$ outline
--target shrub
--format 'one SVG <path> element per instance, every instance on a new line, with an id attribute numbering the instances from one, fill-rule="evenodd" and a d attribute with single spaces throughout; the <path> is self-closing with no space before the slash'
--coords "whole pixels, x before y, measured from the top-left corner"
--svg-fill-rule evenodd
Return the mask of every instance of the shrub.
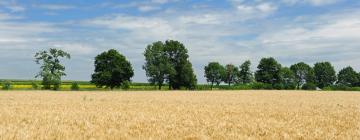
<path id="1" fill-rule="evenodd" d="M 258 83 L 253 83 L 252 85 L 252 89 L 273 89 L 272 85 L 271 84 L 256 82 Z"/>
<path id="2" fill-rule="evenodd" d="M 80 87 L 78 83 L 77 82 L 73 82 L 71 85 L 71 87 L 70 87 L 72 91 L 76 91 L 80 90 Z"/>
<path id="3" fill-rule="evenodd" d="M 295 84 L 287 84 L 289 85 L 285 85 L 284 88 L 284 89 L 289 90 L 293 90 L 297 87 L 296 86 Z"/>
<path id="4" fill-rule="evenodd" d="M 7 81 L 3 83 L 2 86 L 3 91 L 4 90 L 8 90 L 12 89 L 12 83 L 9 81 Z"/>
<path id="5" fill-rule="evenodd" d="M 31 85 L 32 85 L 32 89 L 37 90 L 39 87 L 37 83 L 36 82 L 32 82 Z"/>
<path id="6" fill-rule="evenodd" d="M 124 81 L 121 85 L 121 89 L 126 90 L 130 89 L 130 87 L 131 83 L 128 81 Z"/>
<path id="7" fill-rule="evenodd" d="M 284 89 L 284 85 L 280 83 L 276 84 L 274 84 L 273 87 L 275 89 L 280 90 Z"/>
<path id="8" fill-rule="evenodd" d="M 303 85 L 302 88 L 304 90 L 316 90 L 317 86 L 313 83 L 307 83 Z"/>

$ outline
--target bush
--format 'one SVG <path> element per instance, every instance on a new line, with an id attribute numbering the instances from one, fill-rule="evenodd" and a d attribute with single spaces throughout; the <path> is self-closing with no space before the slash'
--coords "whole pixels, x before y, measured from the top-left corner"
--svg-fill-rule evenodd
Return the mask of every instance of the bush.
<path id="1" fill-rule="evenodd" d="M 334 85 L 329 87 L 331 88 L 329 89 L 334 90 L 347 91 L 349 91 L 354 90 L 350 87 L 345 85 Z"/>
<path id="2" fill-rule="evenodd" d="M 284 88 L 284 89 L 289 90 L 293 90 L 297 87 L 296 86 L 295 84 L 287 84 L 289 85 L 285 85 Z"/>
<path id="3" fill-rule="evenodd" d="M 80 87 L 78 83 L 77 82 L 73 82 L 71 85 L 70 89 L 73 91 L 77 91 L 80 90 Z"/>
<path id="4" fill-rule="evenodd" d="M 313 83 L 307 83 L 303 85 L 302 88 L 304 90 L 316 90 L 317 86 Z"/>
<path id="5" fill-rule="evenodd" d="M 271 84 L 261 83 L 256 82 L 258 83 L 253 83 L 252 85 L 252 89 L 273 89 L 273 87 Z"/>
<path id="6" fill-rule="evenodd" d="M 126 90 L 130 89 L 130 87 L 131 83 L 128 81 L 124 81 L 121 85 L 121 89 Z"/>
<path id="7" fill-rule="evenodd" d="M 273 87 L 275 89 L 280 90 L 284 89 L 284 85 L 280 83 L 276 84 L 274 84 Z"/>
<path id="8" fill-rule="evenodd" d="M 36 82 L 32 82 L 31 85 L 32 85 L 32 89 L 37 90 L 39 87 L 37 83 Z"/>
<path id="9" fill-rule="evenodd" d="M 3 91 L 4 90 L 8 90 L 12 89 L 12 83 L 9 81 L 7 81 L 3 83 L 2 86 Z"/>

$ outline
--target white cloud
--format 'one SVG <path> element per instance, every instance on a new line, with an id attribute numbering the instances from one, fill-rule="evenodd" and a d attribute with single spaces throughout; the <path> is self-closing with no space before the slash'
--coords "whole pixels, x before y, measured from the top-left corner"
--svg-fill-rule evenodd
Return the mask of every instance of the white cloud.
<path id="1" fill-rule="evenodd" d="M 338 2 L 343 0 L 283 0 L 283 2 L 284 2 L 291 5 L 305 3 L 310 4 L 316 6 L 321 6 L 331 4 L 337 3 Z"/>
<path id="2" fill-rule="evenodd" d="M 20 5 L 14 1 L 10 1 L 0 0 L 0 6 L 3 6 L 8 9 L 12 11 L 13 12 L 22 12 L 26 10 L 26 8 L 24 6 Z"/>
<path id="3" fill-rule="evenodd" d="M 64 10 L 73 9 L 76 7 L 71 5 L 55 4 L 36 4 L 38 5 L 34 5 L 34 7 L 43 9 L 52 10 Z"/>

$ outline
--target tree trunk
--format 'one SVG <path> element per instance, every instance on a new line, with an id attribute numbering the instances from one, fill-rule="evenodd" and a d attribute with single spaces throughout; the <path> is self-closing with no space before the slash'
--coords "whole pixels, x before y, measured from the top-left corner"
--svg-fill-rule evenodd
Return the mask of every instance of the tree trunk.
<path id="1" fill-rule="evenodd" d="M 213 84 L 214 82 L 212 80 L 211 85 L 211 90 L 213 90 Z"/>
<path id="2" fill-rule="evenodd" d="M 162 86 L 162 84 L 159 84 L 158 86 L 158 90 L 161 90 Z"/>

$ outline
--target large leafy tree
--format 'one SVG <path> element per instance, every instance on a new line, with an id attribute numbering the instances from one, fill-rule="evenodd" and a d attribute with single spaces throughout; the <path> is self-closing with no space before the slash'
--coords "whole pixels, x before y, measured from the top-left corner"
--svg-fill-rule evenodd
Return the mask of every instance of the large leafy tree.
<path id="1" fill-rule="evenodd" d="M 328 86 L 333 85 L 336 80 L 336 73 L 333 66 L 332 66 L 330 62 L 319 62 L 315 64 L 314 69 L 315 75 L 315 79 L 316 85 L 320 88 L 321 88 Z"/>
<path id="2" fill-rule="evenodd" d="M 289 68 L 288 67 L 284 67 L 282 68 L 281 69 L 280 73 L 281 79 L 281 83 L 284 87 L 286 89 L 295 89 L 296 85 L 295 87 L 296 84 L 295 75 L 293 71 Z"/>
<path id="3" fill-rule="evenodd" d="M 349 67 L 343 68 L 343 69 L 339 71 L 338 75 L 338 79 L 337 83 L 341 85 L 350 86 L 356 86 L 356 85 L 359 81 L 358 73 L 355 71 L 354 70 L 352 67 L 348 66 Z"/>
<path id="4" fill-rule="evenodd" d="M 37 77 L 41 77 L 42 79 L 42 84 L 44 89 L 51 89 L 52 85 L 54 90 L 58 90 L 60 88 L 61 82 L 61 77 L 66 75 L 64 71 L 65 71 L 65 66 L 64 66 L 60 63 L 61 58 L 65 58 L 70 59 L 70 54 L 66 52 L 59 49 L 56 49 L 52 48 L 47 51 L 41 51 L 36 53 L 35 56 L 35 61 L 36 63 L 41 65 L 40 69 L 41 69 L 39 73 L 35 76 Z"/>
<path id="5" fill-rule="evenodd" d="M 193 70 L 191 62 L 189 60 L 188 52 L 184 45 L 178 41 L 171 40 L 165 41 L 164 54 L 167 58 L 173 70 L 169 75 L 168 80 L 170 89 L 179 89 L 182 87 L 184 87 L 188 89 L 194 89 L 197 83 L 197 80 Z"/>
<path id="6" fill-rule="evenodd" d="M 240 83 L 245 84 L 251 83 L 253 79 L 253 75 L 250 69 L 251 63 L 248 59 L 247 61 L 246 61 L 242 64 L 240 66 L 240 70 L 238 75 L 238 79 Z"/>
<path id="7" fill-rule="evenodd" d="M 95 71 L 93 75 L 92 73 L 92 78 L 91 82 L 95 84 L 98 87 L 107 87 L 111 89 L 122 86 L 123 83 L 128 83 L 134 75 L 133 69 L 129 61 L 126 60 L 125 56 L 122 55 L 117 51 L 113 49 L 108 50 L 110 51 L 104 52 L 95 57 Z"/>
<path id="8" fill-rule="evenodd" d="M 280 83 L 281 79 L 280 74 L 281 66 L 274 58 L 270 57 L 268 58 L 262 58 L 258 66 L 257 67 L 258 69 L 255 74 L 256 81 L 259 82 L 275 85 L 274 84 Z"/>
<path id="9" fill-rule="evenodd" d="M 164 51 L 165 47 L 164 43 L 160 41 L 159 41 L 149 45 L 148 45 L 144 53 L 145 59 L 145 63 L 143 67 L 143 68 L 146 72 L 147 77 L 149 77 L 148 81 L 152 84 L 154 84 L 158 85 L 158 89 L 161 89 L 166 79 L 168 79 L 170 74 L 174 73 L 174 68 L 172 67 L 170 62 Z"/>
<path id="10" fill-rule="evenodd" d="M 238 68 L 232 64 L 227 64 L 225 67 L 225 75 L 223 77 L 223 81 L 229 85 L 230 86 L 231 84 L 236 82 L 237 80 L 237 76 L 239 72 Z"/>
<path id="11" fill-rule="evenodd" d="M 299 89 L 306 83 L 314 83 L 315 79 L 314 69 L 307 64 L 303 62 L 299 62 L 299 63 L 292 65 L 290 68 L 293 72 L 295 76 L 295 81 L 297 85 L 298 90 Z"/>
<path id="12" fill-rule="evenodd" d="M 212 89 L 214 84 L 215 84 L 219 85 L 222 81 L 222 78 L 225 72 L 225 68 L 220 64 L 217 62 L 210 62 L 207 66 L 206 65 L 204 69 L 205 71 L 205 76 L 207 80 L 211 85 L 211 89 Z"/>

